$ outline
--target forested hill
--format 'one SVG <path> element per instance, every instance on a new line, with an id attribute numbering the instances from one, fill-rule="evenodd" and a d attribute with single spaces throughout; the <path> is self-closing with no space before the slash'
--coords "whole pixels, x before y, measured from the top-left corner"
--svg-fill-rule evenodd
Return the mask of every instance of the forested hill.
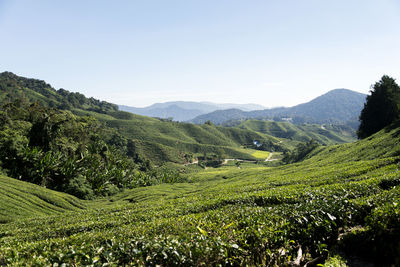
<path id="1" fill-rule="evenodd" d="M 200 115 L 191 121 L 195 123 L 203 123 L 208 120 L 214 123 L 219 124 L 234 120 L 257 118 L 263 119 L 268 118 L 278 118 L 278 119 L 290 117 L 296 122 L 323 123 L 343 123 L 348 121 L 357 119 L 365 103 L 366 95 L 361 93 L 346 89 L 335 89 L 306 103 L 287 108 L 277 108 L 246 112 L 237 109 L 221 110 L 206 114 Z"/>
<path id="2" fill-rule="evenodd" d="M 18 76 L 11 72 L 2 72 L 0 75 L 0 103 L 8 102 L 12 102 L 17 99 L 24 99 L 28 102 L 37 102 L 41 105 L 47 107 L 52 107 L 60 109 L 69 110 L 73 108 L 76 108 L 93 111 L 101 113 L 105 113 L 119 110 L 118 109 L 118 105 L 95 99 L 86 97 L 82 94 L 77 92 L 70 92 L 64 89 L 55 90 L 52 86 L 41 80 Z"/>

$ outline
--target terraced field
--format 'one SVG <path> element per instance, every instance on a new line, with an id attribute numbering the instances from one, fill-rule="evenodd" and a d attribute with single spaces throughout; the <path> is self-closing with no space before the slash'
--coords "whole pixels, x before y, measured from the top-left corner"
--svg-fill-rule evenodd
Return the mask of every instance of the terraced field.
<path id="1" fill-rule="evenodd" d="M 0 223 L 6 223 L 6 222 L 22 218 L 36 216 L 44 216 L 58 214 L 68 211 L 78 211 L 86 208 L 86 204 L 82 201 L 70 195 L 46 189 L 42 187 L 0 175 L 0 201 L 1 205 L 0 210 Z"/>
<path id="2" fill-rule="evenodd" d="M 263 151 L 256 151 L 252 153 L 252 156 L 258 159 L 267 159 L 269 157 L 270 153 L 271 152 Z"/>
<path id="3" fill-rule="evenodd" d="M 268 149 L 282 151 L 293 148 L 298 141 L 293 142 L 251 130 L 243 129 L 232 127 L 223 127 L 205 124 L 199 125 L 167 121 L 161 121 L 158 119 L 141 116 L 121 111 L 115 114 L 110 115 L 87 111 L 79 110 L 73 110 L 76 114 L 93 116 L 113 128 L 117 128 L 120 133 L 135 141 L 137 150 L 140 154 L 158 164 L 166 162 L 171 162 L 182 163 L 184 160 L 184 155 L 188 153 L 196 154 L 200 155 L 204 153 L 213 154 L 217 153 L 222 154 L 227 158 L 237 158 L 251 160 L 257 159 L 247 150 L 242 149 L 244 144 L 252 144 L 255 139 L 267 145 Z"/>
<path id="4" fill-rule="evenodd" d="M 57 91 L 44 81 L 21 77 L 9 72 L 2 72 L 0 76 L 0 106 L 16 99 L 38 104 L 42 106 L 72 111 L 75 115 L 95 117 L 104 124 L 116 130 L 124 139 L 129 139 L 131 151 L 145 160 L 149 160 L 158 166 L 167 162 L 186 163 L 186 156 L 196 154 L 214 154 L 223 155 L 229 158 L 255 159 L 251 154 L 240 149 L 247 144 L 252 144 L 253 140 L 257 140 L 265 145 L 268 150 L 283 151 L 293 147 L 293 142 L 282 142 L 282 139 L 255 131 L 230 127 L 219 127 L 211 124 L 197 125 L 189 123 L 182 123 L 136 115 L 128 112 L 119 111 L 117 105 L 86 97 L 79 93 L 72 93 L 62 89 Z M 112 135 L 109 128 L 108 132 Z"/>
<path id="5" fill-rule="evenodd" d="M 267 151 L 284 151 L 292 149 L 300 142 L 304 142 L 314 139 L 324 145 L 339 144 L 356 141 L 349 129 L 330 125 L 325 126 L 317 125 L 294 125 L 290 123 L 253 120 L 246 121 L 236 127 L 224 127 L 206 124 L 200 125 L 167 121 L 141 116 L 120 111 L 109 114 L 103 114 L 75 109 L 74 112 L 79 115 L 92 115 L 112 128 L 116 128 L 124 135 L 135 140 L 138 152 L 158 164 L 165 162 L 183 163 L 185 153 L 191 153 L 197 155 L 218 153 L 223 155 L 227 158 L 254 160 L 266 159 L 269 155 L 262 151 L 250 153 L 248 149 L 243 149 L 243 145 L 250 145 L 256 140 L 266 145 Z"/>
<path id="6" fill-rule="evenodd" d="M 400 128 L 394 127 L 380 132 L 369 139 L 350 144 L 321 148 L 310 158 L 300 163 L 276 167 L 257 166 L 240 169 L 234 166 L 217 169 L 210 168 L 205 171 L 189 174 L 190 183 L 165 184 L 128 190 L 109 198 L 80 202 L 88 205 L 85 209 L 48 216 L 13 217 L 12 209 L 0 209 L 7 222 L 0 225 L 0 265 L 45 265 L 66 263 L 71 266 L 108 264 L 113 266 L 126 265 L 198 266 L 203 265 L 297 265 L 338 262 L 342 264 L 351 263 L 350 257 L 358 256 L 364 261 L 381 265 L 400 264 L 400 148 L 399 144 Z M 34 198 L 27 193 L 26 198 Z"/>
<path id="7" fill-rule="evenodd" d="M 281 122 L 257 120 L 247 120 L 237 126 L 240 128 L 250 130 L 276 137 L 297 141 L 306 142 L 313 139 L 324 145 L 330 145 L 351 142 L 355 141 L 355 134 L 354 130 L 346 126 L 330 125 L 307 124 L 297 125 L 287 122 Z"/>

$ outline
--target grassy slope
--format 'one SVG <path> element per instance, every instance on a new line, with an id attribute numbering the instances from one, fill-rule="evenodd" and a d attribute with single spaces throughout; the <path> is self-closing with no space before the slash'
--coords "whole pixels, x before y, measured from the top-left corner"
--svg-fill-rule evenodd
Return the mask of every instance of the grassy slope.
<path id="1" fill-rule="evenodd" d="M 328 145 L 346 143 L 355 141 L 355 138 L 351 136 L 351 134 L 346 132 L 339 129 L 336 129 L 332 126 L 327 125 L 322 128 L 321 125 L 311 124 L 295 125 L 291 123 L 285 122 L 279 122 L 256 120 L 247 120 L 239 125 L 238 127 L 245 129 L 251 130 L 277 137 L 289 139 L 304 142 L 314 139 L 321 143 L 321 144 Z"/>
<path id="2" fill-rule="evenodd" d="M 205 152 L 210 153 L 222 152 L 226 158 L 256 159 L 252 155 L 252 151 L 246 151 L 240 148 L 241 145 L 247 144 L 251 144 L 253 140 L 270 141 L 278 147 L 282 147 L 283 149 L 292 148 L 292 142 L 281 142 L 282 139 L 265 134 L 259 133 L 253 130 L 226 127 L 222 127 L 211 125 L 197 125 L 193 124 L 163 121 L 148 117 L 136 115 L 121 111 L 111 115 L 79 110 L 74 110 L 79 115 L 91 115 L 104 122 L 109 126 L 117 129 L 126 136 L 135 140 L 138 144 L 137 148 L 142 155 L 156 162 L 160 163 L 164 161 L 182 162 L 185 153 L 190 153 L 201 154 Z"/>
<path id="3" fill-rule="evenodd" d="M 238 264 L 280 264 L 289 261 L 289 256 L 295 259 L 300 244 L 304 251 L 309 251 L 308 260 L 324 253 L 326 248 L 330 250 L 337 244 L 338 235 L 355 234 L 346 230 L 357 226 L 364 238 L 357 243 L 357 247 L 367 248 L 374 244 L 381 245 L 385 253 L 396 246 L 390 238 L 398 229 L 399 225 L 390 226 L 390 221 L 399 219 L 400 186 L 396 186 L 400 180 L 399 157 L 392 157 L 400 154 L 399 138 L 400 128 L 380 132 L 369 139 L 350 144 L 324 148 L 317 152 L 315 156 L 301 163 L 274 168 L 258 167 L 239 169 L 234 167 L 208 170 L 191 175 L 192 183 L 172 185 L 168 184 L 128 190 L 112 198 L 91 202 L 90 209 L 71 216 L 67 214 L 56 217 L 17 221 L 0 226 L 0 262 L 38 264 L 53 262 L 78 262 L 78 265 L 109 262 L 116 265 L 128 264 L 201 265 L 223 264 L 227 261 Z M 377 243 L 384 230 L 385 223 L 389 224 L 391 230 L 382 243 Z M 387 257 L 386 259 L 399 263 L 400 259 Z M 375 239 L 374 243 L 369 243 L 367 236 Z"/>
<path id="4" fill-rule="evenodd" d="M 58 214 L 67 211 L 78 211 L 86 206 L 82 201 L 70 195 L 46 189 L 36 185 L 10 178 L 0 175 L 0 222 L 5 222 L 19 218 L 25 217 Z"/>
<path id="5" fill-rule="evenodd" d="M 335 163 L 352 160 L 366 160 L 391 157 L 400 156 L 400 123 L 398 123 L 381 131 L 366 139 L 351 144 L 347 144 L 332 146 L 321 148 L 310 155 L 313 159 L 313 160 L 326 162 L 327 164 L 331 163 Z"/>

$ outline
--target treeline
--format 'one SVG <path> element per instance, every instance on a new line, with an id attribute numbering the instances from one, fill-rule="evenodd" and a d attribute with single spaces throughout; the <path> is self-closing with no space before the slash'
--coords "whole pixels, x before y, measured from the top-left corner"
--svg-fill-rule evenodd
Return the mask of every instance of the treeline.
<path id="1" fill-rule="evenodd" d="M 98 196 L 111 195 L 125 188 L 130 188 L 168 182 L 176 182 L 182 179 L 176 171 L 163 168 L 152 168 L 151 163 L 147 160 L 142 159 L 136 152 L 135 142 L 122 136 L 114 129 L 107 127 L 92 117 L 80 117 L 73 114 L 69 111 L 63 111 L 53 108 L 41 106 L 38 102 L 31 104 L 22 100 L 4 104 L 0 109 L 0 171 L 8 176 L 41 185 L 59 191 L 66 192 L 81 198 L 88 199 Z"/>
<path id="2" fill-rule="evenodd" d="M 370 95 L 367 96 L 367 100 L 361 113 L 359 118 L 360 120 L 360 125 L 357 134 L 359 139 L 366 138 L 377 132 L 396 121 L 400 120 L 400 86 L 396 82 L 394 78 L 384 75 L 381 80 L 375 83 L 371 88 Z"/>
<path id="3" fill-rule="evenodd" d="M 10 72 L 0 73 L 0 100 L 2 103 L 15 101 L 19 99 L 24 99 L 29 102 L 37 102 L 46 107 L 51 107 L 65 110 L 69 110 L 76 108 L 93 111 L 101 113 L 106 113 L 118 111 L 118 105 L 92 98 L 86 98 L 83 94 L 76 92 L 70 92 L 64 89 L 56 90 L 44 81 L 36 79 L 31 79 L 18 76 Z"/>

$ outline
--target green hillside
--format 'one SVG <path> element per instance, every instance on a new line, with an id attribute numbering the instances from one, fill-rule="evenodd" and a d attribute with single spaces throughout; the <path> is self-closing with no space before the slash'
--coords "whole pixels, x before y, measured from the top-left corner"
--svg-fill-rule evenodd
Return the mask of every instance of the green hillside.
<path id="1" fill-rule="evenodd" d="M 254 166 L 239 169 L 235 166 L 212 169 L 189 175 L 191 183 L 165 184 L 127 190 L 112 197 L 88 202 L 89 208 L 83 212 L 67 213 L 45 218 L 20 220 L 0 225 L 0 263 L 14 265 L 40 265 L 66 263 L 72 265 L 177 265 L 182 266 L 215 265 L 302 265 L 312 262 L 322 263 L 336 261 L 353 265 L 352 259 L 357 256 L 358 262 L 387 266 L 400 264 L 399 252 L 400 244 L 400 206 L 399 137 L 400 129 L 393 125 L 368 139 L 349 144 L 321 148 L 314 152 L 314 156 L 300 163 L 271 168 Z"/>
<path id="2" fill-rule="evenodd" d="M 9 72 L 2 72 L 0 76 L 0 104 L 19 101 L 32 103 L 36 102 L 45 107 L 68 110 L 79 116 L 90 116 L 96 118 L 107 126 L 115 129 L 126 138 L 133 141 L 135 152 L 141 157 L 149 160 L 158 165 L 168 162 L 185 163 L 185 154 L 220 154 L 230 158 L 253 159 L 250 152 L 246 153 L 240 146 L 251 144 L 255 139 L 265 144 L 266 148 L 270 150 L 284 151 L 293 146 L 289 144 L 282 144 L 280 139 L 263 134 L 241 129 L 221 127 L 210 125 L 196 125 L 188 123 L 181 123 L 141 116 L 118 110 L 118 106 L 113 104 L 86 97 L 79 93 L 73 93 L 63 89 L 56 90 L 43 81 L 21 77 Z"/>
<path id="3" fill-rule="evenodd" d="M 247 120 L 238 125 L 238 127 L 259 132 L 280 138 L 294 140 L 302 142 L 306 142 L 313 139 L 324 145 L 328 145 L 352 142 L 356 140 L 354 130 L 345 126 L 332 125 L 304 124 L 297 125 L 287 122 L 281 122 L 257 120 Z"/>
<path id="4" fill-rule="evenodd" d="M 82 201 L 70 195 L 63 193 L 50 190 L 37 185 L 10 178 L 0 175 L 0 223 L 5 223 L 16 219 L 20 219 L 24 217 L 33 217 L 53 215 L 62 213 L 68 211 L 78 211 L 86 208 L 86 204 Z"/>
<path id="5" fill-rule="evenodd" d="M 41 105 L 47 107 L 51 107 L 68 110 L 74 108 L 78 108 L 86 110 L 90 110 L 102 113 L 110 112 L 118 110 L 118 106 L 110 103 L 92 98 L 86 98 L 84 95 L 77 92 L 70 92 L 64 89 L 56 90 L 44 81 L 36 79 L 21 77 L 9 72 L 2 72 L 0 75 L 0 103 L 12 102 L 16 100 L 25 100 L 29 102 L 37 102 Z"/>
<path id="6" fill-rule="evenodd" d="M 130 142 L 132 148 L 139 157 L 149 160 L 155 164 L 160 165 L 166 162 L 185 163 L 187 154 L 193 155 L 194 157 L 205 154 L 217 154 L 226 158 L 233 158 L 254 160 L 253 152 L 243 150 L 243 147 L 247 147 L 256 140 L 263 144 L 262 150 L 283 152 L 294 148 L 298 142 L 306 142 L 312 138 L 325 145 L 354 141 L 349 129 L 343 127 L 327 125 L 323 127 L 316 125 L 295 125 L 288 123 L 251 120 L 245 121 L 238 127 L 224 127 L 207 124 L 198 125 L 187 123 L 182 123 L 136 115 L 118 110 L 118 106 L 113 104 L 86 97 L 79 93 L 72 93 L 62 89 L 56 90 L 43 81 L 21 77 L 9 72 L 2 72 L 0 76 L 0 103 L 6 103 L 10 101 L 17 101 L 36 102 L 45 107 L 52 107 L 63 110 L 68 110 L 79 116 L 89 116 L 94 117 L 116 131 Z"/>
<path id="7" fill-rule="evenodd" d="M 101 266 L 145 265 L 180 266 L 240 266 L 247 265 L 280 266 L 285 265 L 300 266 L 338 261 L 352 265 L 352 258 L 357 257 L 366 262 L 381 265 L 400 265 L 400 189 L 400 123 L 394 124 L 364 140 L 338 145 L 333 144 L 353 141 L 350 130 L 343 126 L 305 124 L 296 126 L 290 123 L 249 120 L 236 127 L 222 127 L 208 123 L 197 125 L 139 116 L 115 109 L 113 105 L 62 90 L 56 91 L 44 82 L 2 73 L 0 77 L 2 107 L 0 111 L 0 172 L 16 179 L 0 175 L 0 265 L 42 265 Z M 316 146 L 300 163 L 281 165 L 278 159 L 291 153 L 276 153 L 302 146 L 312 138 L 328 146 Z M 202 162 L 204 169 L 188 164 L 197 158 L 217 160 L 220 168 L 213 168 Z M 88 200 L 82 200 L 58 191 L 63 191 Z M 257 140 L 263 150 L 255 150 Z M 236 159 L 253 159 L 253 161 L 240 161 Z"/>
<path id="8" fill-rule="evenodd" d="M 337 145 L 335 146 L 321 147 L 309 155 L 314 160 L 329 163 L 339 163 L 345 161 L 351 161 L 370 160 L 380 158 L 396 157 L 400 156 L 400 121 L 367 138 L 357 142 L 349 144 Z"/>
<path id="9" fill-rule="evenodd" d="M 293 142 L 283 140 L 276 137 L 251 130 L 242 129 L 235 127 L 224 127 L 206 124 L 199 125 L 161 120 L 154 118 L 146 117 L 120 111 L 109 114 L 102 114 L 93 112 L 78 110 L 74 110 L 75 114 L 93 116 L 112 128 L 118 129 L 119 133 L 134 140 L 139 153 L 159 164 L 166 161 L 182 163 L 186 153 L 200 154 L 207 153 L 221 153 L 229 158 L 254 159 L 249 150 L 249 153 L 244 152 L 240 147 L 248 144 L 252 144 L 253 140 L 258 140 L 265 145 L 269 150 L 280 151 L 284 151 L 293 147 Z"/>

